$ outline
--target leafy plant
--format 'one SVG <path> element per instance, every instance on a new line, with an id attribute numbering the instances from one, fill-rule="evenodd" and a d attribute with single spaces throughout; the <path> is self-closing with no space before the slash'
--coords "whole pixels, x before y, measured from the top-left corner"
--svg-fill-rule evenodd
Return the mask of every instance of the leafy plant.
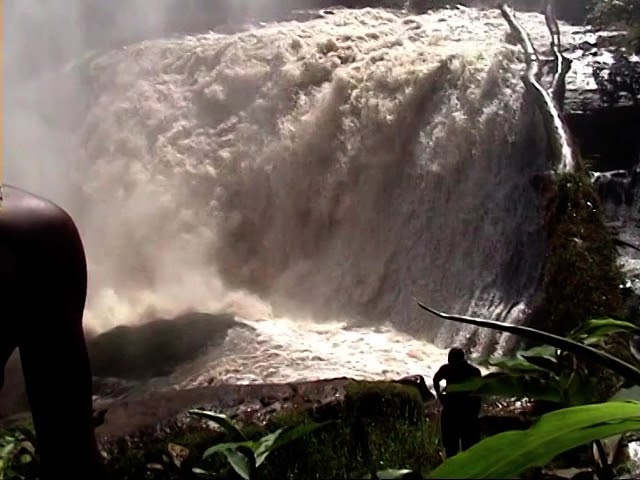
<path id="1" fill-rule="evenodd" d="M 257 472 L 270 453 L 279 448 L 332 422 L 328 421 L 320 423 L 308 423 L 292 427 L 281 428 L 254 441 L 248 439 L 233 423 L 226 415 L 202 410 L 190 410 L 189 414 L 214 422 L 224 429 L 233 441 L 212 446 L 204 452 L 203 459 L 217 453 L 222 453 L 235 471 L 245 480 L 254 480 L 257 476 Z M 194 473 L 202 475 L 210 475 L 210 473 L 200 469 L 193 469 Z"/>
<path id="2" fill-rule="evenodd" d="M 452 315 L 438 311 L 418 301 L 418 306 L 424 310 L 446 320 L 458 322 L 501 331 L 521 336 L 533 341 L 539 342 L 572 353 L 577 356 L 592 361 L 609 369 L 636 385 L 640 385 L 640 369 L 608 353 L 570 339 L 532 328 L 489 320 L 463 316 Z"/>
<path id="3" fill-rule="evenodd" d="M 633 401 L 613 401 L 603 403 L 565 408 L 543 415 L 529 430 L 504 432 L 485 439 L 467 450 L 449 459 L 431 473 L 430 478 L 488 478 L 499 479 L 516 477 L 529 468 L 546 465 L 556 456 L 568 450 L 593 441 L 632 431 L 640 430 L 640 403 Z"/>
<path id="4" fill-rule="evenodd" d="M 589 401 L 587 389 L 579 392 L 585 397 L 576 397 L 572 382 L 576 376 L 575 361 L 567 379 L 561 365 L 562 356 L 566 351 L 606 367 L 626 378 L 632 387 L 618 392 L 608 403 L 565 408 L 543 416 L 528 432 L 540 436 L 536 456 L 522 452 L 518 453 L 520 460 L 514 459 L 504 469 L 525 468 L 543 465 L 559 454 L 588 442 L 594 441 L 601 465 L 596 469 L 601 478 L 614 478 L 600 440 L 639 429 L 635 423 L 640 417 L 640 403 L 638 403 L 640 370 L 616 357 L 591 346 L 599 343 L 609 334 L 623 332 L 637 334 L 640 330 L 637 326 L 626 322 L 608 319 L 598 319 L 587 322 L 572 332 L 573 339 L 561 337 L 532 328 L 475 318 L 445 314 L 418 302 L 419 307 L 444 319 L 493 329 L 518 335 L 547 344 L 519 354 L 515 358 L 503 359 L 495 362 L 497 366 L 506 367 L 511 370 L 511 374 L 506 372 L 478 380 L 473 384 L 452 386 L 452 390 L 474 391 L 479 393 L 496 392 L 522 393 L 526 396 L 532 396 L 566 404 L 576 400 Z M 532 437 L 520 432 L 506 432 L 485 440 L 471 449 L 476 453 L 460 467 L 472 478 L 500 478 L 495 465 L 485 465 L 487 477 L 479 476 L 473 466 L 489 453 L 476 448 L 479 444 L 488 449 L 501 448 L 500 439 L 511 433 L 513 444 L 508 444 L 511 453 L 523 434 L 525 443 L 532 442 Z M 602 415 L 613 413 L 610 409 L 621 403 L 619 399 L 634 399 L 627 402 L 634 407 L 626 417 L 605 420 L 601 423 L 581 424 L 579 416 L 573 417 L 576 408 L 591 407 L 599 409 Z M 539 391 L 517 381 L 533 373 L 537 376 Z M 548 418 L 556 419 L 557 438 L 552 435 L 552 431 L 538 426 L 544 417 L 552 425 Z M 454 462 L 453 472 L 459 460 L 455 456 L 434 472 L 440 478 L 449 478 L 445 466 Z M 509 461 L 510 455 L 502 458 L 500 464 Z M 530 463 L 523 466 L 522 460 L 528 457 Z M 547 434 L 551 435 L 548 443 L 544 439 Z M 546 385 L 541 378 L 549 381 Z M 616 432 L 614 426 L 621 429 Z M 610 431 L 603 427 L 611 427 Z"/>
<path id="5" fill-rule="evenodd" d="M 491 357 L 484 363 L 500 370 L 470 382 L 451 386 L 451 391 L 472 391 L 481 395 L 500 395 L 514 397 L 526 397 L 567 406 L 599 402 L 596 385 L 599 379 L 591 374 L 583 363 L 578 362 L 574 353 L 547 345 L 543 345 L 524 351 L 520 351 L 509 357 Z M 587 322 L 569 334 L 569 339 L 581 344 L 593 346 L 601 344 L 610 335 L 622 332 L 640 334 L 640 328 L 630 323 L 612 319 L 595 319 Z"/>
<path id="6" fill-rule="evenodd" d="M 0 480 L 11 479 L 23 479 L 34 478 L 38 465 L 35 447 L 35 435 L 33 431 L 26 427 L 14 427 L 3 435 L 0 439 Z"/>

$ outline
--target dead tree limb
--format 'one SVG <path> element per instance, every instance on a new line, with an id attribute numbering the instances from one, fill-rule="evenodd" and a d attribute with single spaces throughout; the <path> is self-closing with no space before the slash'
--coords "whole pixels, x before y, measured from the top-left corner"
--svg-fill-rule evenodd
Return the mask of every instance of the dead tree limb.
<path id="1" fill-rule="evenodd" d="M 613 240 L 614 244 L 618 246 L 626 247 L 640 252 L 640 247 L 637 246 L 633 244 L 623 240 L 617 237 L 614 237 Z"/>
<path id="2" fill-rule="evenodd" d="M 551 154 L 551 165 L 561 171 L 573 171 L 576 165 L 573 149 L 570 144 L 568 130 L 551 94 L 543 87 L 538 79 L 538 74 L 540 70 L 540 63 L 538 55 L 529 35 L 523 27 L 516 20 L 512 9 L 504 3 L 501 7 L 501 12 L 507 23 L 523 49 L 525 54 L 526 72 L 522 79 L 526 89 L 530 92 L 542 117 L 543 124 L 548 138 Z"/>
<path id="3" fill-rule="evenodd" d="M 554 2 L 551 0 L 547 0 L 545 7 L 545 19 L 551 38 L 551 47 L 554 58 L 554 69 L 551 87 L 551 94 L 560 112 L 564 112 L 564 105 L 566 89 L 566 77 L 570 70 L 572 65 L 572 61 L 561 53 L 562 47 L 560 29 L 554 11 Z"/>

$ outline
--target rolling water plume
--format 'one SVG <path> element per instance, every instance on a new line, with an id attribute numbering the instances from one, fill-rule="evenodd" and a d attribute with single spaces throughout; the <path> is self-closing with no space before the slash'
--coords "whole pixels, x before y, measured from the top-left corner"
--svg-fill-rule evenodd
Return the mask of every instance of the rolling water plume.
<path id="1" fill-rule="evenodd" d="M 522 322 L 537 285 L 545 247 L 540 193 L 533 188 L 530 179 L 548 169 L 544 134 L 533 105 L 524 98 L 521 77 L 524 67 L 519 46 L 509 43 L 507 27 L 498 10 L 454 9 L 413 16 L 397 11 L 370 8 L 358 10 L 335 9 L 307 22 L 276 22 L 233 34 L 214 33 L 149 40 L 93 55 L 57 71 L 22 84 L 6 108 L 24 111 L 25 119 L 9 132 L 6 180 L 57 200 L 77 219 L 88 253 L 90 281 L 86 323 L 95 331 L 192 310 L 232 312 L 253 329 L 232 328 L 225 343 L 177 371 L 171 383 L 186 386 L 222 381 L 277 381 L 343 375 L 380 378 L 418 372 L 430 374 L 444 358 L 443 349 L 460 342 L 480 353 L 509 346 L 504 338 L 425 317 L 415 306 L 414 296 L 442 310 L 512 322 Z M 542 15 L 522 12 L 518 17 L 538 45 L 548 45 L 548 35 Z M 49 181 L 33 179 L 37 168 L 59 173 Z M 26 128 L 37 117 L 38 129 Z M 563 26 L 563 34 L 570 35 L 573 27 Z"/>

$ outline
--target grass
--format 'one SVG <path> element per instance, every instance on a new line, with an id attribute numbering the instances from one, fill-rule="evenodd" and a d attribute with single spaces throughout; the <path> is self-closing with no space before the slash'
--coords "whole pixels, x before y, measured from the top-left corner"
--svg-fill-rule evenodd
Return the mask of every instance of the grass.
<path id="1" fill-rule="evenodd" d="M 406 468 L 426 473 L 442 462 L 438 422 L 434 419 L 427 419 L 421 397 L 415 388 L 386 382 L 359 382 L 349 386 L 344 402 L 314 410 L 283 410 L 271 417 L 266 425 L 246 424 L 241 428 L 249 438 L 256 439 L 279 428 L 313 421 L 338 420 L 331 424 L 273 452 L 261 468 L 261 480 L 292 479 L 360 478 L 374 469 L 378 471 L 390 468 Z M 229 440 L 224 433 L 213 430 L 196 420 L 170 427 L 162 434 L 150 433 L 133 440 L 123 440 L 109 447 L 107 464 L 111 478 L 124 480 L 135 479 L 176 479 L 197 478 L 190 472 L 194 466 L 217 474 L 222 478 L 236 478 L 223 455 L 214 455 L 202 461 L 202 454 L 209 446 Z M 173 462 L 167 447 L 171 443 L 181 445 L 189 449 L 189 455 L 179 469 Z M 150 470 L 148 464 L 160 464 L 164 470 Z"/>

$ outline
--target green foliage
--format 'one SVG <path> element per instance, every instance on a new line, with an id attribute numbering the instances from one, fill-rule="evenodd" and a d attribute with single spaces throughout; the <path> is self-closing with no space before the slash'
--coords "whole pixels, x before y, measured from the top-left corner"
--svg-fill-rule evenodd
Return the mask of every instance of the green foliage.
<path id="1" fill-rule="evenodd" d="M 431 308 L 420 302 L 416 302 L 420 308 L 446 320 L 488 328 L 521 336 L 531 341 L 541 343 L 569 352 L 590 362 L 590 368 L 601 366 L 614 372 L 627 380 L 636 384 L 640 384 L 640 370 L 629 363 L 604 351 L 599 350 L 591 346 L 582 344 L 570 339 L 558 336 L 535 328 L 476 318 L 446 314 Z"/>
<path id="2" fill-rule="evenodd" d="M 576 173 L 563 173 L 556 176 L 557 193 L 548 224 L 549 238 L 542 281 L 543 303 L 535 321 L 536 326 L 546 331 L 564 335 L 591 318 L 620 316 L 624 308 L 620 292 L 624 278 L 617 262 L 617 252 L 600 206 L 600 202 L 587 175 L 580 171 Z"/>
<path id="3" fill-rule="evenodd" d="M 629 26 L 640 24 L 640 3 L 635 0 L 590 0 L 589 13 L 586 21 L 597 28 L 629 28 Z"/>
<path id="4" fill-rule="evenodd" d="M 27 426 L 15 426 L 2 433 L 0 437 L 0 480 L 6 480 L 31 479 L 36 478 L 38 467 L 38 461 L 35 452 L 35 434 L 31 427 Z"/>
<path id="5" fill-rule="evenodd" d="M 346 415 L 352 418 L 382 419 L 387 418 L 401 418 L 410 424 L 418 424 L 422 421 L 424 410 L 423 400 L 418 390 L 414 387 L 381 381 L 379 382 L 360 382 L 349 385 L 346 390 L 345 401 Z"/>
<path id="6" fill-rule="evenodd" d="M 252 480 L 257 478 L 257 470 L 273 451 L 328 424 L 330 422 L 301 424 L 293 428 L 287 427 L 279 429 L 272 433 L 267 434 L 255 441 L 249 440 L 242 432 L 226 415 L 200 410 L 190 410 L 189 414 L 201 417 L 214 422 L 221 426 L 231 437 L 237 440 L 233 442 L 220 443 L 209 448 L 203 453 L 203 460 L 215 453 L 222 453 L 236 472 L 245 480 Z M 203 474 L 208 474 L 203 470 L 197 468 L 196 472 Z"/>
<path id="7" fill-rule="evenodd" d="M 487 366 L 499 368 L 501 371 L 489 374 L 480 379 L 450 387 L 454 390 L 469 391 L 488 396 L 524 397 L 554 403 L 560 406 L 568 406 L 600 401 L 597 383 L 601 379 L 593 376 L 590 370 L 569 351 L 545 345 L 516 353 L 513 357 L 490 358 L 485 362 Z M 595 319 L 587 322 L 571 333 L 568 340 L 591 346 L 602 344 L 609 336 L 619 333 L 638 333 L 640 328 L 630 323 L 611 319 Z"/>
<path id="8" fill-rule="evenodd" d="M 431 473 L 431 478 L 459 478 L 492 479 L 515 478 L 529 468 L 547 465 L 558 455 L 568 450 L 593 441 L 632 431 L 640 430 L 640 403 L 611 401 L 603 404 L 584 405 L 558 410 L 542 416 L 529 430 L 505 432 L 485 439 L 468 450 L 449 459 Z"/>
<path id="9" fill-rule="evenodd" d="M 289 431 L 296 427 L 332 421 L 323 427 L 271 450 L 267 459 L 258 470 L 261 480 L 286 479 L 360 478 L 373 470 L 408 469 L 427 472 L 442 462 L 438 423 L 425 419 L 422 400 L 415 387 L 386 382 L 355 382 L 349 386 L 345 401 L 315 409 L 296 410 L 286 409 L 272 415 L 265 425 L 231 423 L 246 439 L 255 442 L 268 435 L 281 429 Z M 240 436 L 227 428 L 212 430 L 210 426 L 195 420 L 166 427 L 168 433 L 159 435 L 155 430 L 138 440 L 109 449 L 108 456 L 109 477 L 120 480 L 145 479 L 185 479 L 208 478 L 203 474 L 210 471 L 219 478 L 236 478 L 237 474 L 223 453 L 210 455 L 203 459 L 204 452 L 213 445 L 235 442 Z M 168 447 L 172 444 L 183 447 L 189 454 L 177 465 Z M 197 476 L 194 469 L 200 469 Z"/>
<path id="10" fill-rule="evenodd" d="M 626 46 L 637 52 L 640 51 L 640 3 L 636 0 L 590 0 L 588 10 L 587 23 L 599 29 L 621 29 L 627 31 Z"/>

